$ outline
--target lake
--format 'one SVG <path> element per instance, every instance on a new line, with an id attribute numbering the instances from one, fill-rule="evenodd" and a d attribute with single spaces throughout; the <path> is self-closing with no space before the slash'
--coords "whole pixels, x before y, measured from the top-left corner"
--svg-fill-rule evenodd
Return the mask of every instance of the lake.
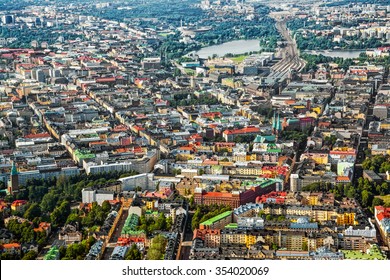
<path id="1" fill-rule="evenodd" d="M 215 54 L 220 57 L 222 57 L 228 53 L 237 54 L 242 54 L 248 52 L 260 51 L 260 47 L 259 40 L 236 40 L 228 42 L 222 44 L 205 47 L 195 52 L 200 58 L 206 59 L 213 56 Z"/>
<path id="2" fill-rule="evenodd" d="M 358 58 L 361 52 L 365 52 L 365 50 L 331 50 L 319 51 L 311 50 L 307 50 L 303 52 L 305 53 L 317 55 L 319 55 L 321 54 L 325 56 L 332 57 L 351 58 Z"/>

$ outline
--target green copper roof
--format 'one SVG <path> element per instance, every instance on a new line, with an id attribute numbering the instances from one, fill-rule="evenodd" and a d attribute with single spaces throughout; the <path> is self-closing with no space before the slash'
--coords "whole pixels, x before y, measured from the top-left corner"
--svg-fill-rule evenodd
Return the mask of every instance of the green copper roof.
<path id="1" fill-rule="evenodd" d="M 227 217 L 232 214 L 233 211 L 227 211 L 214 217 L 201 223 L 201 225 L 211 225 L 218 221 L 223 219 Z"/>
<path id="2" fill-rule="evenodd" d="M 14 161 L 13 160 L 11 172 L 11 176 L 14 175 L 18 175 L 18 173 L 16 165 Z"/>

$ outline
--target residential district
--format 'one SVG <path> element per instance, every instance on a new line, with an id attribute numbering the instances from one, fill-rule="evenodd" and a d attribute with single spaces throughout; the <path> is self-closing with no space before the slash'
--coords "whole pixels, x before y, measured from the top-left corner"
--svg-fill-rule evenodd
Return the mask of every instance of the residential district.
<path id="1" fill-rule="evenodd" d="M 0 249 L 1 259 L 80 260 L 172 260 L 293 259 L 304 260 L 388 260 L 390 240 L 390 3 L 386 1 L 275 1 L 196 0 L 108 1 L 10 1 L 0 1 L 1 34 L 0 39 Z"/>

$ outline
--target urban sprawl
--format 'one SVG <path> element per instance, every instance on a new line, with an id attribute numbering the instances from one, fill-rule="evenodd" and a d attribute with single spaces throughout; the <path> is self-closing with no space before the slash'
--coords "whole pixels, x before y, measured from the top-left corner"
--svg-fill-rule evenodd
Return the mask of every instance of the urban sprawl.
<path id="1" fill-rule="evenodd" d="M 281 1 L 207 0 L 94 1 L 88 0 L 53 1 L 1 0 L 0 5 L 0 259 L 49 260 L 232 260 L 255 259 L 336 260 L 388 260 L 390 251 L 390 2 L 369 0 L 341 1 L 288 0 Z"/>

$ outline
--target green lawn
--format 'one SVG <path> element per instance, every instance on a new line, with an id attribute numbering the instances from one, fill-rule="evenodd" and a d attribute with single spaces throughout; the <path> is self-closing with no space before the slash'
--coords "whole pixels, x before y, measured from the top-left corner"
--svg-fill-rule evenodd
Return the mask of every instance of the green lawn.
<path id="1" fill-rule="evenodd" d="M 159 33 L 159 35 L 163 37 L 167 37 L 169 35 L 174 34 L 172 33 Z"/>
<path id="2" fill-rule="evenodd" d="M 360 259 L 363 260 L 385 260 L 386 258 L 380 251 L 378 247 L 374 245 L 370 250 L 370 254 L 361 253 L 360 251 L 346 250 L 341 250 L 345 255 L 345 259 L 349 259 L 356 260 Z"/>
<path id="3" fill-rule="evenodd" d="M 229 59 L 233 61 L 233 62 L 237 64 L 242 63 L 245 59 L 246 57 L 247 59 L 248 55 L 239 55 L 241 56 L 231 57 L 226 58 Z"/>

